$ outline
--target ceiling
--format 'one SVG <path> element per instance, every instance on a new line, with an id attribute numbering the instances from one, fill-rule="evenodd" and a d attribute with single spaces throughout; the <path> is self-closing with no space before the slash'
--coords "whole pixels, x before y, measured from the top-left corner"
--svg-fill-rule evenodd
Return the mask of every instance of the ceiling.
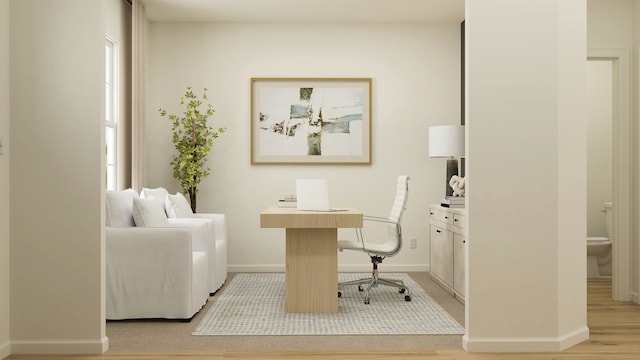
<path id="1" fill-rule="evenodd" d="M 465 0 L 141 0 L 145 4 L 147 17 L 151 22 L 265 22 L 344 23 L 440 23 L 461 22 L 464 17 Z"/>

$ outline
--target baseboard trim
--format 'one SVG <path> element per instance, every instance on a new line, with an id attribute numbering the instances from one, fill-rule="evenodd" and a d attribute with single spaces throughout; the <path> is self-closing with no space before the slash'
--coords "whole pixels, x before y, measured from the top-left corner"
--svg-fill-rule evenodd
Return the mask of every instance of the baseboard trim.
<path id="1" fill-rule="evenodd" d="M 9 342 L 3 343 L 5 344 L 0 345 L 0 359 L 3 359 L 11 355 L 11 345 Z"/>
<path id="2" fill-rule="evenodd" d="M 231 272 L 245 273 L 276 272 L 285 272 L 285 265 L 228 265 L 228 271 Z M 380 272 L 428 272 L 430 269 L 428 265 L 414 264 L 415 265 L 399 264 L 385 264 L 380 266 Z M 363 264 L 361 265 L 338 265 L 338 272 L 371 272 L 371 264 Z"/>
<path id="3" fill-rule="evenodd" d="M 589 328 L 585 326 L 558 338 L 469 338 L 468 334 L 463 335 L 462 346 L 468 352 L 559 352 L 565 350 L 586 340 L 589 338 Z"/>
<path id="4" fill-rule="evenodd" d="M 66 340 L 62 341 L 58 340 L 29 340 L 23 341 L 19 340 L 11 341 L 10 348 L 12 354 L 20 354 L 41 355 L 45 354 L 56 355 L 78 355 L 85 354 L 98 355 L 107 351 L 109 346 L 109 341 L 106 336 L 96 341 L 86 340 Z"/>

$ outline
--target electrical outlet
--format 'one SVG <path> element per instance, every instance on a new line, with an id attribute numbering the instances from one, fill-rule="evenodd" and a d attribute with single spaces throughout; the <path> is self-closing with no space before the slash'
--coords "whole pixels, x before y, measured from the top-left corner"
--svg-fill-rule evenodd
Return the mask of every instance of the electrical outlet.
<path id="1" fill-rule="evenodd" d="M 412 249 L 416 249 L 417 245 L 417 238 L 410 238 L 410 248 Z"/>

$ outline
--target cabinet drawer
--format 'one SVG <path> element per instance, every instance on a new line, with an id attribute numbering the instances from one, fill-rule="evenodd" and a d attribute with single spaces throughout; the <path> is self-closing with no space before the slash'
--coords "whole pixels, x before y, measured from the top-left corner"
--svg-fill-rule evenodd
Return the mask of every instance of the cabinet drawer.
<path id="1" fill-rule="evenodd" d="M 430 219 L 442 222 L 449 224 L 453 224 L 453 218 L 451 213 L 450 212 L 434 208 L 430 208 Z"/>
<path id="2" fill-rule="evenodd" d="M 461 214 L 454 213 L 453 216 L 453 225 L 462 228 L 466 228 L 465 221 L 465 215 Z"/>

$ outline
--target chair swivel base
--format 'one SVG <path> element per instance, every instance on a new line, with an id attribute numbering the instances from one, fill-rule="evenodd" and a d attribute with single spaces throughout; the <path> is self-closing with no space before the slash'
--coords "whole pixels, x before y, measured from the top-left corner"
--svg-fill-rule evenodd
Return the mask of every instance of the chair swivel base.
<path id="1" fill-rule="evenodd" d="M 340 283 L 337 285 L 340 287 L 351 285 L 358 285 L 358 289 L 360 292 L 364 292 L 364 303 L 369 305 L 370 301 L 369 292 L 372 288 L 378 287 L 378 285 L 383 285 L 398 288 L 400 293 L 405 295 L 404 297 L 405 301 L 411 301 L 411 296 L 409 291 L 402 280 L 380 278 L 378 275 L 378 269 L 377 265 L 382 262 L 383 257 L 377 256 L 371 256 L 373 265 L 373 269 L 372 276 L 368 278 L 364 278 Z M 341 291 L 338 291 L 338 297 L 342 296 Z"/>

